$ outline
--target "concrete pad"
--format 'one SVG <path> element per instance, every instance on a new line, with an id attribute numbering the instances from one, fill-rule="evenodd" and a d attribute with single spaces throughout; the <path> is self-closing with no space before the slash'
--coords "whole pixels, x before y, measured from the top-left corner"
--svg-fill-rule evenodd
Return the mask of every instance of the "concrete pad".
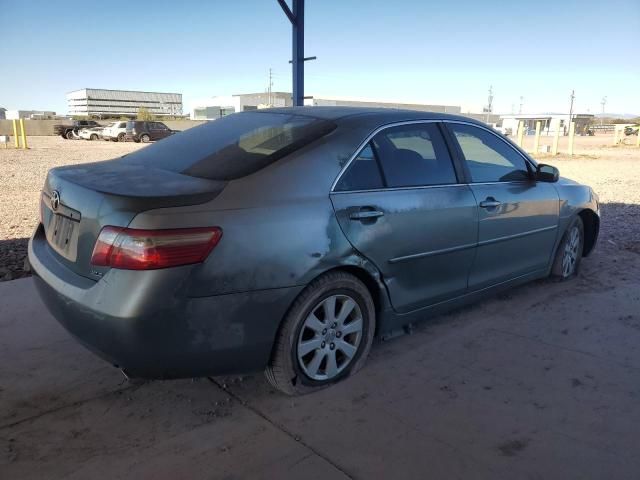
<path id="1" fill-rule="evenodd" d="M 640 463 L 634 447 L 640 442 L 640 383 L 640 255 L 619 255 L 628 267 L 623 275 L 603 261 L 584 264 L 583 276 L 570 283 L 537 282 L 416 326 L 413 335 L 375 344 L 366 367 L 351 380 L 308 396 L 292 398 L 275 393 L 260 375 L 192 381 L 154 382 L 136 386 L 121 383 L 120 373 L 77 344 L 43 308 L 29 279 L 0 283 L 0 478 L 74 478 L 475 478 L 636 478 Z"/>
<path id="2" fill-rule="evenodd" d="M 45 309 L 36 292 L 31 277 L 0 284 L 0 406 L 0 426 L 16 422 L 86 399 L 92 398 L 125 387 L 123 376 L 103 361 L 91 354 L 73 339 Z"/>

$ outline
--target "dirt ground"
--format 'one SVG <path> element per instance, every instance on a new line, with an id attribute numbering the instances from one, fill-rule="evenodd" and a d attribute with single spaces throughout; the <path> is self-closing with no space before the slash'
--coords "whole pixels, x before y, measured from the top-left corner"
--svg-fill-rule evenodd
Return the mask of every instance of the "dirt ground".
<path id="1" fill-rule="evenodd" d="M 583 263 L 579 277 L 569 282 L 538 281 L 418 325 L 413 334 L 375 344 L 365 369 L 344 383 L 309 396 L 289 399 L 273 391 L 259 373 L 250 376 L 133 384 L 124 383 L 118 371 L 85 350 L 44 310 L 29 278 L 0 283 L 0 479 L 221 478 L 303 478 L 307 479 L 384 478 L 637 479 L 640 463 L 636 445 L 640 444 L 640 248 L 640 149 L 604 146 L 610 142 L 594 137 L 578 140 L 575 157 L 539 158 L 560 168 L 562 174 L 593 186 L 601 198 L 603 219 L 599 246 Z M 46 169 L 54 165 L 113 157 L 140 146 L 113 144 L 84 145 L 53 138 L 32 139 L 33 151 L 0 153 L 1 182 L 0 244 L 28 237 L 37 219 L 37 200 Z"/>

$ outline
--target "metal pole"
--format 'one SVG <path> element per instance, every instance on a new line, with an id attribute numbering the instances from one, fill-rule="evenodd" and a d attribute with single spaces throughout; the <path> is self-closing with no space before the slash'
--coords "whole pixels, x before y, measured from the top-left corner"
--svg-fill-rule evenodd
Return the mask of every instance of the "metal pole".
<path id="1" fill-rule="evenodd" d="M 490 114 L 492 111 L 492 107 L 493 95 L 492 86 L 489 87 L 488 103 L 487 114 L 485 123 L 489 124 L 489 120 Z"/>
<path id="2" fill-rule="evenodd" d="M 21 133 L 22 143 L 23 149 L 28 149 L 26 133 L 24 121 L 25 120 L 21 118 L 19 121 Z"/>
<path id="3" fill-rule="evenodd" d="M 293 86 L 293 102 L 294 106 L 302 106 L 304 102 L 304 0 L 292 0 L 292 11 L 294 19 L 292 23 L 292 64 Z"/>
<path id="4" fill-rule="evenodd" d="M 605 111 L 605 106 L 607 101 L 607 97 L 605 96 L 604 96 L 601 102 L 602 108 L 601 127 L 603 124 L 604 117 Z"/>
<path id="5" fill-rule="evenodd" d="M 574 100 L 575 98 L 574 90 L 572 90 L 570 98 L 570 102 L 569 121 L 569 125 L 571 129 L 572 116 Z"/>
<path id="6" fill-rule="evenodd" d="M 18 133 L 17 122 L 14 118 L 12 121 L 14 137 L 14 141 L 15 147 L 16 149 L 20 148 L 19 138 Z"/>

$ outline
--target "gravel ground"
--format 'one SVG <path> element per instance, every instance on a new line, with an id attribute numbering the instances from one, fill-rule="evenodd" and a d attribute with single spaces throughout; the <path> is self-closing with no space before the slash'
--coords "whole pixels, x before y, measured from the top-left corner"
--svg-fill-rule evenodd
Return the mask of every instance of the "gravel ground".
<path id="1" fill-rule="evenodd" d="M 0 149 L 0 203 L 3 207 L 0 211 L 0 280 L 10 280 L 30 275 L 25 266 L 27 240 L 37 223 L 39 194 L 48 169 L 57 166 L 97 161 L 113 158 L 144 147 L 140 144 L 128 143 L 73 141 L 64 140 L 58 137 L 31 137 L 29 141 L 31 150 Z M 625 249 L 640 254 L 640 149 L 630 146 L 612 146 L 610 137 L 576 137 L 575 157 L 538 155 L 540 161 L 557 165 L 562 175 L 592 186 L 600 197 L 603 215 L 599 248 L 608 251 L 612 249 Z M 562 139 L 560 146 L 561 152 L 565 147 L 566 139 Z M 541 144 L 551 143 L 551 139 L 543 138 Z M 525 147 L 533 141 L 528 137 L 525 141 Z"/>

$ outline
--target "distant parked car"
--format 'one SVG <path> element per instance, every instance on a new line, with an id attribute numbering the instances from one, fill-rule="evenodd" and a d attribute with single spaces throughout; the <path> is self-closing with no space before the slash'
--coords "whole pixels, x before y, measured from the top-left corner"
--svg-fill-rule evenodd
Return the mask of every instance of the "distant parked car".
<path id="1" fill-rule="evenodd" d="M 634 135 L 638 135 L 640 130 L 640 125 L 636 125 L 634 126 L 628 126 L 624 128 L 624 134 L 627 136 Z"/>
<path id="2" fill-rule="evenodd" d="M 126 133 L 127 121 L 118 121 L 110 124 L 106 127 L 102 133 L 103 138 L 106 140 L 117 141 L 122 142 L 126 141 Z"/>
<path id="3" fill-rule="evenodd" d="M 85 140 L 97 140 L 101 138 L 104 127 L 93 127 L 91 128 L 87 128 L 81 129 L 78 133 L 79 137 Z"/>
<path id="4" fill-rule="evenodd" d="M 70 124 L 62 124 L 54 125 L 54 133 L 61 136 L 66 139 L 76 139 L 80 136 L 78 134 L 81 129 L 85 128 L 98 127 L 102 126 L 95 121 L 89 120 L 77 120 Z"/>
<path id="5" fill-rule="evenodd" d="M 126 127 L 126 140 L 130 141 L 146 143 L 150 141 L 159 140 L 179 132 L 169 129 L 163 122 L 149 121 L 128 121 Z"/>

